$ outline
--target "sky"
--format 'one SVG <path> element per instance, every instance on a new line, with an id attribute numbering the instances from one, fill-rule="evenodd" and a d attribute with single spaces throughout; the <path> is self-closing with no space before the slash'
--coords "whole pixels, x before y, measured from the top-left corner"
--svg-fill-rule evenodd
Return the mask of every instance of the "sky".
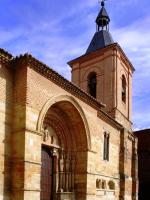
<path id="1" fill-rule="evenodd" d="M 36 58 L 48 65 L 65 77 L 70 80 L 71 76 L 70 67 L 65 63 L 85 53 L 86 50 L 95 32 L 95 20 L 100 9 L 100 5 L 97 0 L 26 0 L 0 0 L 0 47 L 6 50 L 15 56 L 26 53 L 30 53 Z M 115 42 L 118 42 L 132 63 L 136 70 L 133 77 L 133 125 L 135 130 L 150 128 L 150 45 L 150 0 L 118 0 L 108 0 L 105 4 L 111 20 L 110 27 L 110 31 Z"/>

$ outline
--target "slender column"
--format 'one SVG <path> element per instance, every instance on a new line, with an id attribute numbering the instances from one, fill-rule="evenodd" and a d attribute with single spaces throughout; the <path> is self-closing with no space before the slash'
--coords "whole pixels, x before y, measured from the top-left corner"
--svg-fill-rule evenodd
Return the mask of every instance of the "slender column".
<path id="1" fill-rule="evenodd" d="M 69 185 L 69 190 L 71 193 L 72 189 L 72 179 L 71 181 L 72 175 L 72 155 L 70 153 L 69 158 L 69 181 L 68 179 Z"/>
<path id="2" fill-rule="evenodd" d="M 60 192 L 64 191 L 65 187 L 65 176 L 64 175 L 65 167 L 64 152 L 62 151 L 60 156 L 59 163 L 59 192 Z"/>
<path id="3" fill-rule="evenodd" d="M 72 155 L 71 169 L 71 191 L 74 191 L 74 187 L 75 177 L 75 157 L 76 156 Z"/>
<path id="4" fill-rule="evenodd" d="M 54 148 L 52 151 L 53 161 L 53 199 L 56 200 L 56 194 L 58 182 L 58 150 Z"/>
<path id="5" fill-rule="evenodd" d="M 69 155 L 70 154 L 66 155 L 66 161 L 65 159 L 66 163 L 65 161 L 66 168 L 65 175 L 66 179 L 65 177 L 66 182 L 65 186 L 66 184 L 66 192 L 70 191 L 69 190 L 69 166 L 70 164 L 69 159 Z"/>

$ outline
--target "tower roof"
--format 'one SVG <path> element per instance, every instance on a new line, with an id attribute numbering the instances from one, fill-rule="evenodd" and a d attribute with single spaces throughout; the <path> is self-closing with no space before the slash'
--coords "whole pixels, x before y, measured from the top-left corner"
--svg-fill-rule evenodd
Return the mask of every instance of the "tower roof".
<path id="1" fill-rule="evenodd" d="M 92 40 L 91 41 L 89 46 L 86 52 L 87 53 L 89 53 L 97 50 L 98 49 L 105 47 L 114 43 L 113 39 L 110 33 L 106 30 L 102 30 L 100 31 L 95 33 Z"/>
<path id="2" fill-rule="evenodd" d="M 101 3 L 101 8 L 99 13 L 96 19 L 97 29 L 95 34 L 94 35 L 86 52 L 87 53 L 85 54 L 90 53 L 97 50 L 98 49 L 103 48 L 114 43 L 113 39 L 109 31 L 109 25 L 110 19 L 104 6 L 105 6 L 104 1 L 105 0 L 102 0 Z"/>

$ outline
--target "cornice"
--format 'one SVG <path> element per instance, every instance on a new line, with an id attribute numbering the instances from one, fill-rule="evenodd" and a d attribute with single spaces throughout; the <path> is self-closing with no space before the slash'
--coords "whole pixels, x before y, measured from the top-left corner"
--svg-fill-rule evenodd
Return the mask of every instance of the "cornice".
<path id="1" fill-rule="evenodd" d="M 98 111 L 97 116 L 102 119 L 105 120 L 105 121 L 110 123 L 111 125 L 120 130 L 123 130 L 125 128 L 123 126 L 108 114 L 104 111 L 103 110 L 99 110 L 101 111 Z"/>
<path id="2" fill-rule="evenodd" d="M 0 49 L 0 63 L 2 64 L 6 64 L 11 60 L 13 59 L 13 56 L 9 53 L 3 49 L 1 47 Z"/>
<path id="3" fill-rule="evenodd" d="M 71 68 L 73 64 L 78 62 L 81 63 L 79 62 L 83 62 L 93 59 L 91 58 L 95 58 L 99 56 L 104 54 L 107 50 L 112 48 L 112 47 L 116 46 L 117 43 L 113 43 L 115 44 L 108 45 L 108 46 L 97 50 L 93 52 L 87 54 L 83 54 L 83 55 L 68 62 L 67 64 L 68 64 Z"/>
<path id="4" fill-rule="evenodd" d="M 38 60 L 31 55 L 27 54 L 26 54 L 15 58 L 13 61 L 13 67 L 16 68 L 20 66 L 21 65 L 25 65 L 33 69 L 43 76 L 50 80 L 65 90 L 83 101 L 94 108 L 99 110 L 100 109 L 105 107 L 105 105 L 100 102 L 99 102 L 94 98 L 77 86 L 71 82 L 66 79 L 48 66 Z"/>
<path id="5" fill-rule="evenodd" d="M 73 64 L 78 63 L 85 62 L 92 59 L 104 54 L 107 51 L 112 49 L 113 50 L 118 50 L 120 53 L 120 58 L 128 67 L 129 65 L 133 73 L 135 70 L 132 64 L 126 55 L 123 50 L 118 43 L 114 43 L 114 44 L 109 45 L 103 48 L 97 50 L 93 52 L 86 54 L 83 55 L 75 59 L 72 59 L 74 60 L 68 62 L 68 64 L 72 69 Z"/>

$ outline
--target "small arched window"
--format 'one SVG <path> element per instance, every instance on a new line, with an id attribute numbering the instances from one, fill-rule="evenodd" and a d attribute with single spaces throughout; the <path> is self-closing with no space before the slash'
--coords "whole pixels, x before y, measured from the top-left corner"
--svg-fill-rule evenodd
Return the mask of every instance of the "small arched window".
<path id="1" fill-rule="evenodd" d="M 110 190 L 115 190 L 115 183 L 113 181 L 109 181 L 108 184 Z"/>
<path id="2" fill-rule="evenodd" d="M 101 181 L 102 180 L 98 179 L 96 181 L 96 188 L 99 189 L 101 188 Z"/>
<path id="3" fill-rule="evenodd" d="M 89 94 L 95 98 L 96 98 L 96 91 L 97 85 L 96 74 L 97 73 L 93 72 L 89 74 L 88 79 L 88 90 Z"/>
<path id="4" fill-rule="evenodd" d="M 104 133 L 104 145 L 103 149 L 104 147 L 103 154 L 103 159 L 109 161 L 109 133 L 105 132 Z"/>
<path id="5" fill-rule="evenodd" d="M 122 75 L 122 100 L 125 104 L 126 102 L 126 80 L 124 75 Z"/>

